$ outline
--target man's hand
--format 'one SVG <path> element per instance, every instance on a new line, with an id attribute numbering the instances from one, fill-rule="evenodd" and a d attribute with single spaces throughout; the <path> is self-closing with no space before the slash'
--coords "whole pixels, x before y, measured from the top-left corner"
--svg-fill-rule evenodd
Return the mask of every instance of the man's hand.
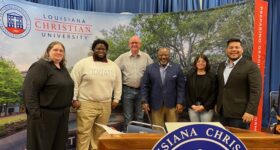
<path id="1" fill-rule="evenodd" d="M 248 123 L 252 122 L 252 121 L 254 117 L 255 116 L 249 113 L 245 112 L 242 118 L 243 120 L 243 122 Z"/>
<path id="2" fill-rule="evenodd" d="M 118 103 L 114 101 L 112 101 L 111 106 L 112 109 L 115 109 L 118 105 Z"/>
<path id="3" fill-rule="evenodd" d="M 279 122 L 280 120 L 280 115 L 277 115 L 276 117 Z"/>
<path id="4" fill-rule="evenodd" d="M 80 105 L 81 105 L 79 100 L 73 100 L 72 103 L 72 107 L 75 109 L 79 109 Z"/>
<path id="5" fill-rule="evenodd" d="M 184 107 L 183 106 L 182 104 L 177 104 L 176 107 L 176 112 L 179 113 L 183 112 Z"/>
<path id="6" fill-rule="evenodd" d="M 142 106 L 142 110 L 147 113 L 148 112 L 150 111 L 149 104 L 145 103 L 143 103 Z"/>
<path id="7" fill-rule="evenodd" d="M 280 134 L 280 124 L 277 124 L 275 127 L 275 132 L 276 134 Z"/>

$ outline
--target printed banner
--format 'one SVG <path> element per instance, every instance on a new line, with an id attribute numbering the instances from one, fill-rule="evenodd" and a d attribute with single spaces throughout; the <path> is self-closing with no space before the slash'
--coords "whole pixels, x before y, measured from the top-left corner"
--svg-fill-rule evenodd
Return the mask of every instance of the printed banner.
<path id="1" fill-rule="evenodd" d="M 261 0 L 255 0 L 255 13 L 254 32 L 254 41 L 252 57 L 254 62 L 259 66 L 261 72 L 262 78 L 262 89 L 265 89 L 264 88 L 264 75 L 265 69 L 266 53 L 266 49 L 267 29 L 267 18 L 268 6 L 268 2 Z M 250 129 L 256 131 L 261 131 L 262 123 L 262 117 L 263 97 L 263 90 L 262 91 L 260 101 L 258 109 L 258 113 L 256 117 L 254 117 L 253 121 L 251 124 Z"/>
<path id="2" fill-rule="evenodd" d="M 66 51 L 66 64 L 69 71 L 77 61 L 91 54 L 90 48 L 93 41 L 98 38 L 105 39 L 109 44 L 109 58 L 113 60 L 123 53 L 129 50 L 128 45 L 128 40 L 132 35 L 136 34 L 140 36 L 142 40 L 142 46 L 141 50 L 147 52 L 155 61 L 158 48 L 163 47 L 169 47 L 171 50 L 171 59 L 181 65 L 185 73 L 191 69 L 194 58 L 197 54 L 204 53 L 209 58 L 211 65 L 211 69 L 215 72 L 220 62 L 226 59 L 225 51 L 226 45 L 226 41 L 230 38 L 238 37 L 246 41 L 243 46 L 245 57 L 251 57 L 253 47 L 254 1 L 203 11 L 174 13 L 152 14 L 124 14 L 98 13 L 82 11 L 78 11 L 37 4 L 21 0 L 0 0 L 0 108 L 0 116 L 7 116 L 22 112 L 19 105 L 14 105 L 23 103 L 19 94 L 25 74 L 32 63 L 38 60 L 43 54 L 49 43 L 53 41 L 60 41 L 65 45 Z M 69 142 L 70 147 L 74 147 L 75 136 L 75 118 L 69 124 L 70 133 Z M 264 51 L 259 51 L 254 46 L 254 60 L 262 60 Z M 25 144 L 24 140 L 15 138 L 14 140 L 19 149 L 23 149 Z M 255 32 L 261 32 L 261 41 L 265 42 L 264 34 L 264 25 L 262 30 L 255 30 Z M 7 147 L 0 145 L 4 149 L 12 149 L 7 142 Z M 262 57 L 255 56 L 256 52 L 261 54 Z M 260 45 L 262 50 L 266 47 Z M 18 133 L 12 133 L 18 137 Z M 264 7 L 262 13 L 266 12 Z"/>
<path id="3" fill-rule="evenodd" d="M 0 52 L 0 56 L 6 59 L 11 60 L 15 63 L 17 68 L 21 71 L 26 71 L 32 63 L 42 56 L 48 44 L 55 40 L 62 42 L 66 48 L 66 59 L 68 68 L 70 68 L 79 60 L 87 56 L 90 51 L 91 44 L 97 37 L 102 38 L 102 30 L 108 30 L 119 25 L 128 25 L 133 15 L 129 14 L 125 15 L 115 14 L 98 13 L 78 11 L 48 6 L 41 5 L 24 1 L 8 0 L 0 1 L 0 37 L 1 43 Z"/>

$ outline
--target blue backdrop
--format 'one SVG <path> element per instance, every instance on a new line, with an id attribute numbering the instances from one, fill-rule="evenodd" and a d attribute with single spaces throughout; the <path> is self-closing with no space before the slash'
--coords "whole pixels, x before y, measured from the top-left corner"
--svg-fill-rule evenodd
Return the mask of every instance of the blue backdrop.
<path id="1" fill-rule="evenodd" d="M 268 125 L 269 115 L 270 110 L 268 109 L 270 105 L 269 102 L 269 95 L 270 91 L 275 91 L 279 90 L 280 82 L 280 67 L 279 63 L 280 53 L 280 30 L 279 26 L 280 22 L 280 1 L 278 0 L 268 0 L 269 4 L 268 15 L 268 25 L 267 46 L 267 53 L 265 73 L 264 88 L 264 93 L 263 118 L 263 126 L 265 127 Z"/>
<path id="2" fill-rule="evenodd" d="M 142 13 L 149 13 L 168 12 L 189 11 L 213 8 L 224 5 L 247 1 L 245 0 L 69 0 L 65 1 L 57 0 L 25 0 L 28 1 L 43 4 L 73 9 L 80 10 L 100 12 L 121 13 L 121 12 Z"/>

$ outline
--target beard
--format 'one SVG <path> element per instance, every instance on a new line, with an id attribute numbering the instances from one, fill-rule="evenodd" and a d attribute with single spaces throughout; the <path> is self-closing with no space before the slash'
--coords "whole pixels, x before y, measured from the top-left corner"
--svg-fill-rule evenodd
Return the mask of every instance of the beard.
<path id="1" fill-rule="evenodd" d="M 228 59 L 232 61 L 234 61 L 238 60 L 241 56 L 235 57 L 233 58 L 228 55 L 227 54 Z"/>
<path id="2" fill-rule="evenodd" d="M 229 58 L 230 60 L 235 61 L 239 59 L 240 57 L 236 58 Z"/>

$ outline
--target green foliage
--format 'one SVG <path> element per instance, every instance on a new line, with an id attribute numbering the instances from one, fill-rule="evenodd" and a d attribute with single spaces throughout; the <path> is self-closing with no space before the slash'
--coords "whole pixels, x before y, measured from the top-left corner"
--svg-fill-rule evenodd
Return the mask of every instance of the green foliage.
<path id="1" fill-rule="evenodd" d="M 121 25 L 117 27 L 112 29 L 111 31 L 103 30 L 102 33 L 104 37 L 104 39 L 108 42 L 109 46 L 109 52 L 108 50 L 109 56 L 109 57 L 111 60 L 115 60 L 119 55 L 125 52 L 129 51 L 128 42 L 129 38 L 135 34 L 134 30 L 135 29 L 130 26 L 123 26 Z"/>
<path id="2" fill-rule="evenodd" d="M 0 121 L 0 126 L 2 126 L 2 125 L 11 123 L 16 122 L 27 120 L 27 116 L 24 112 L 24 114 L 20 114 L 6 117 L 1 118 Z"/>
<path id="3" fill-rule="evenodd" d="M 12 61 L 5 60 L 4 58 L 0 57 L 0 103 L 6 104 L 9 103 L 15 103 L 20 101 L 19 92 L 20 92 L 23 81 L 23 79 L 18 69 L 17 69 Z"/>
<path id="4" fill-rule="evenodd" d="M 0 125 L 0 137 L 2 137 L 6 135 L 5 125 Z"/>
<path id="5" fill-rule="evenodd" d="M 237 37 L 242 39 L 244 51 L 244 55 L 247 57 L 251 57 L 251 53 L 253 48 L 253 43 L 254 13 L 254 4 L 252 0 L 251 2 L 249 2 L 244 5 L 240 5 L 233 7 L 229 9 L 229 12 L 224 12 L 224 18 L 221 18 L 222 25 L 221 25 L 219 33 L 219 41 L 225 43 L 227 38 L 228 39 L 233 37 Z"/>
<path id="6" fill-rule="evenodd" d="M 17 121 L 4 124 L 0 124 L 0 139 L 10 135 L 15 134 L 15 133 L 20 131 L 24 129 L 26 129 L 27 125 L 27 123 L 26 119 L 24 120 L 19 120 Z"/>
<path id="7" fill-rule="evenodd" d="M 204 11 L 191 13 L 167 13 L 150 15 L 144 14 L 136 15 L 132 20 L 129 26 L 120 26 L 109 31 L 104 31 L 103 34 L 110 43 L 110 58 L 114 59 L 122 53 L 128 51 L 127 42 L 130 36 L 136 32 L 141 34 L 142 43 L 142 49 L 150 54 L 153 59 L 156 59 L 157 50 L 161 47 L 169 47 L 171 50 L 171 59 L 176 62 L 180 63 L 185 70 L 189 70 L 193 59 L 196 55 L 202 53 L 206 54 L 215 68 L 219 62 L 225 59 L 224 51 L 226 47 L 226 41 L 230 38 L 241 38 L 243 41 L 243 47 L 245 51 L 244 55 L 250 58 L 252 49 L 253 35 L 253 24 L 254 16 L 253 12 L 254 8 L 254 1 L 249 1 L 243 4 L 233 5 L 217 9 L 213 9 L 208 11 Z"/>

